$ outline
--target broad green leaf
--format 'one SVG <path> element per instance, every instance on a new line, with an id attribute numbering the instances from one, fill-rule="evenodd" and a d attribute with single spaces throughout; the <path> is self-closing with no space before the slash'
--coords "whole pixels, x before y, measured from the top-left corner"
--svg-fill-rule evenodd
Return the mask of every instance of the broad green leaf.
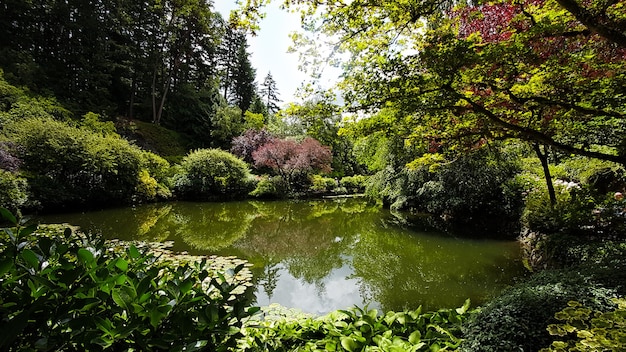
<path id="1" fill-rule="evenodd" d="M 16 218 L 8 209 L 1 207 L 0 208 L 0 216 L 4 219 L 10 222 L 11 224 L 16 225 L 18 224 L 18 222 Z"/>
<path id="2" fill-rule="evenodd" d="M 124 286 L 113 289 L 111 294 L 113 299 L 117 305 L 126 310 L 130 310 L 130 306 L 133 301 L 135 297 L 135 293 L 132 288 L 127 286 Z"/>
<path id="3" fill-rule="evenodd" d="M 415 331 L 409 335 L 408 341 L 412 344 L 416 344 L 420 342 L 421 338 L 421 332 L 418 330 Z"/>
<path id="4" fill-rule="evenodd" d="M 21 257 L 25 260 L 29 267 L 36 269 L 40 267 L 39 266 L 40 261 L 36 253 L 29 249 L 26 249 L 21 252 Z"/>
<path id="5" fill-rule="evenodd" d="M 7 273 L 13 266 L 13 260 L 12 260 L 9 258 L 5 258 L 4 260 L 0 261 L 0 277 Z"/>
<path id="6" fill-rule="evenodd" d="M 28 236 L 33 233 L 38 229 L 38 225 L 36 224 L 32 224 L 34 225 L 30 225 L 22 229 L 21 228 L 20 234 L 23 238 L 26 236 Z"/>
<path id="7" fill-rule="evenodd" d="M 467 299 L 466 299 L 462 307 L 456 308 L 456 312 L 459 314 L 463 314 L 467 312 L 469 308 L 471 303 L 469 298 Z"/>
<path id="8" fill-rule="evenodd" d="M 119 269 L 125 272 L 128 271 L 128 263 L 125 259 L 121 258 L 117 258 L 119 259 L 116 259 L 115 266 Z"/>
<path id="9" fill-rule="evenodd" d="M 92 264 L 94 261 L 94 256 L 92 252 L 84 248 L 81 248 L 77 251 L 77 255 L 82 264 Z"/>
<path id="10" fill-rule="evenodd" d="M 128 250 L 129 256 L 134 259 L 136 259 L 140 257 L 141 255 L 139 251 L 136 247 L 135 245 L 131 245 L 129 249 Z"/>
<path id="11" fill-rule="evenodd" d="M 184 294 L 188 293 L 191 289 L 193 286 L 193 282 L 190 280 L 186 280 L 182 282 L 179 287 L 181 293 Z"/>
<path id="12" fill-rule="evenodd" d="M 359 346 L 357 342 L 353 339 L 349 337 L 343 336 L 345 337 L 341 337 L 341 346 L 348 351 L 351 352 L 359 350 Z"/>

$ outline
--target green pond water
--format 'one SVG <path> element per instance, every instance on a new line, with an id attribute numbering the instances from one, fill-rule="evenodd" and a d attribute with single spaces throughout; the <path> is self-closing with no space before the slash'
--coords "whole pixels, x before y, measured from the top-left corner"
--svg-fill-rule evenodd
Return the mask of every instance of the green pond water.
<path id="1" fill-rule="evenodd" d="M 174 241 L 174 250 L 198 254 L 234 255 L 253 263 L 257 306 L 276 303 L 310 313 L 319 314 L 356 305 L 385 310 L 415 309 L 422 304 L 426 310 L 460 306 L 469 297 L 473 306 L 478 305 L 510 284 L 524 272 L 520 257 L 520 248 L 518 242 L 466 239 L 412 228 L 388 211 L 357 198 L 347 199 L 300 201 L 250 201 L 219 203 L 176 202 L 76 213 L 42 216 L 37 220 L 49 223 L 67 223 L 80 226 L 83 230 L 102 234 L 107 238 L 152 241 Z M 476 238 L 493 236 L 489 234 L 476 234 Z"/>

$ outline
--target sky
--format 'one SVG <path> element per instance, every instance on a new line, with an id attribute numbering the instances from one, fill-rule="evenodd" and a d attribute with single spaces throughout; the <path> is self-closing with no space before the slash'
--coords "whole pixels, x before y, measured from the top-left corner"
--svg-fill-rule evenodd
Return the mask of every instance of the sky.
<path id="1" fill-rule="evenodd" d="M 299 14 L 293 14 L 279 8 L 280 1 L 273 1 L 265 8 L 266 16 L 260 23 L 260 30 L 256 36 L 249 36 L 248 40 L 251 64 L 256 70 L 257 84 L 261 83 L 269 71 L 273 75 L 282 103 L 278 104 L 283 106 L 287 103 L 296 101 L 295 94 L 297 89 L 304 82 L 308 80 L 308 75 L 298 70 L 298 53 L 286 53 L 291 44 L 290 33 L 300 30 L 300 19 Z M 214 7 L 226 20 L 229 16 L 230 11 L 237 6 L 234 0 L 215 0 Z M 338 76 L 338 72 L 330 72 L 324 76 L 325 82 L 335 82 Z M 326 83 L 325 88 L 330 88 L 331 83 Z"/>

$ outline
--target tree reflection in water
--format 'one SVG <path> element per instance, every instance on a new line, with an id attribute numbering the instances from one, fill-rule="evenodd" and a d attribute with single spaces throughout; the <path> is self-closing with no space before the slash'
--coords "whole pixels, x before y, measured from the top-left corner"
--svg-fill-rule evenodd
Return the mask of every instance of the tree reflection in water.
<path id="1" fill-rule="evenodd" d="M 460 239 L 402 228 L 390 212 L 370 204 L 365 199 L 340 199 L 336 200 L 205 203 L 180 202 L 148 205 L 80 214 L 63 214 L 56 218 L 116 238 L 157 241 L 174 240 L 174 250 L 200 254 L 235 255 L 254 263 L 257 299 L 259 304 L 277 303 L 319 314 L 356 305 L 375 307 L 385 310 L 399 310 L 423 305 L 428 309 L 457 306 L 470 297 L 475 305 L 504 287 L 523 271 L 519 256 L 519 246 L 514 242 Z M 41 221 L 54 222 L 54 217 L 44 217 Z"/>

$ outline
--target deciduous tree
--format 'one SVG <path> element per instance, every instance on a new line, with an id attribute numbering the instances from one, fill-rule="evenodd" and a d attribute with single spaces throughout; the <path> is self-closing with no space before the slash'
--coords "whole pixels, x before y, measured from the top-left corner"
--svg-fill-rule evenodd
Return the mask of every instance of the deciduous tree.
<path id="1" fill-rule="evenodd" d="M 317 140 L 310 138 L 305 138 L 302 142 L 298 142 L 292 139 L 276 139 L 265 144 L 251 154 L 257 167 L 266 167 L 270 168 L 290 184 L 292 183 L 297 176 L 307 175 L 314 172 L 331 172 L 332 154 L 329 147 L 322 146 Z"/>

